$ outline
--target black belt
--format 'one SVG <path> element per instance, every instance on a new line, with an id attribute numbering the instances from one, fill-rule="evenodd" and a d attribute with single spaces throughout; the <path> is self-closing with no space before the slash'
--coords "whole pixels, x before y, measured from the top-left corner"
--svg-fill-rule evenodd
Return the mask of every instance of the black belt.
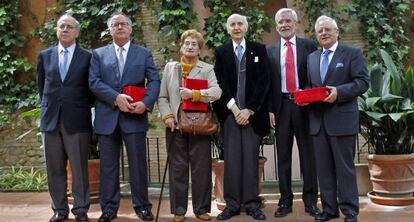
<path id="1" fill-rule="evenodd" d="M 282 98 L 292 100 L 294 100 L 294 97 L 292 93 L 282 93 Z"/>

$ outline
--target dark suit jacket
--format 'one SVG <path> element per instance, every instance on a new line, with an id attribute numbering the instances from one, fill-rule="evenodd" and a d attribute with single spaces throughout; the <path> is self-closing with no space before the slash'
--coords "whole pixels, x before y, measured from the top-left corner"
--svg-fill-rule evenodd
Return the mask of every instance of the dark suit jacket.
<path id="1" fill-rule="evenodd" d="M 320 73 L 320 59 L 322 50 L 318 50 L 309 55 L 308 60 L 308 76 L 310 80 L 311 87 L 330 86 L 335 86 L 337 89 L 337 101 L 331 104 L 323 102 L 311 104 L 309 109 L 310 125 L 310 134 L 315 135 L 319 132 L 322 121 L 329 136 L 341 136 L 357 134 L 359 129 L 359 115 L 357 97 L 363 94 L 369 88 L 368 77 L 368 73 L 361 50 L 347 45 L 339 44 L 328 67 L 327 74 L 323 83 L 321 82 Z"/>
<path id="2" fill-rule="evenodd" d="M 265 46 L 261 44 L 246 41 L 246 48 L 245 52 L 246 58 L 246 82 L 245 91 L 246 99 L 245 103 L 247 108 L 255 112 L 255 114 L 251 116 L 249 120 L 255 132 L 260 135 L 264 135 L 268 133 L 269 129 L 269 119 L 266 99 L 269 87 L 269 75 L 267 55 Z M 236 64 L 232 41 L 229 41 L 215 50 L 215 71 L 219 85 L 223 92 L 221 98 L 215 103 L 214 107 L 221 123 L 224 123 L 228 115 L 233 115 L 226 105 L 230 100 L 232 98 L 236 98 L 238 77 L 236 68 Z"/>
<path id="3" fill-rule="evenodd" d="M 148 123 L 147 112 L 140 114 L 133 114 L 121 112 L 118 107 L 114 106 L 116 97 L 124 86 L 131 85 L 148 88 L 142 102 L 147 106 L 147 110 L 151 111 L 159 93 L 160 81 L 158 71 L 153 61 L 151 52 L 147 49 L 132 43 L 131 42 L 127 55 L 121 80 L 118 78 L 119 72 L 115 48 L 113 44 L 99 48 L 93 51 L 89 73 L 89 84 L 90 88 L 97 98 L 96 104 L 95 129 L 96 133 L 107 135 L 112 133 L 119 122 L 121 128 L 123 132 L 128 133 L 146 132 L 148 128 Z"/>
<path id="4" fill-rule="evenodd" d="M 94 98 L 88 86 L 88 71 L 91 57 L 91 53 L 77 45 L 74 52 L 65 80 L 62 82 L 59 72 L 58 61 L 58 46 L 51 47 L 40 52 L 37 59 L 37 81 L 41 104 L 41 112 L 40 131 L 51 131 L 55 129 L 59 118 L 59 112 L 62 116 L 64 125 L 68 132 L 88 132 L 92 130 L 91 117 L 91 108 Z"/>
<path id="5" fill-rule="evenodd" d="M 269 102 L 270 112 L 274 113 L 276 117 L 276 122 L 279 118 L 279 115 L 281 107 L 282 96 L 281 85 L 281 77 L 280 54 L 280 40 L 274 44 L 268 46 L 267 51 L 269 62 L 271 85 L 269 93 Z M 296 68 L 298 73 L 299 85 L 299 89 L 304 89 L 309 83 L 307 76 L 307 56 L 314 51 L 317 50 L 317 45 L 315 41 L 310 40 L 296 37 L 296 49 L 297 61 Z"/>

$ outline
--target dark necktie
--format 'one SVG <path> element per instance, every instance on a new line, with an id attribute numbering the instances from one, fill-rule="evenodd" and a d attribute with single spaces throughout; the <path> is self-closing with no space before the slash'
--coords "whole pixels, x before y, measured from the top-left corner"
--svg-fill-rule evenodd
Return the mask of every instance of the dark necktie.
<path id="1" fill-rule="evenodd" d="M 285 60 L 286 81 L 286 88 L 288 92 L 292 92 L 296 91 L 296 84 L 295 71 L 294 56 L 292 47 L 290 41 L 286 41 L 287 49 Z"/>
<path id="2" fill-rule="evenodd" d="M 327 51 L 323 52 L 323 56 L 320 68 L 320 74 L 321 80 L 323 83 L 326 76 L 327 72 L 327 71 L 329 64 L 329 56 L 332 51 L 330 50 L 325 50 Z"/>
<path id="3" fill-rule="evenodd" d="M 62 55 L 62 61 L 58 64 L 60 64 L 59 67 L 60 76 L 62 81 L 63 82 L 65 78 L 67 73 L 68 59 L 68 53 L 70 52 L 68 52 L 67 48 L 65 48 L 61 51 Z"/>

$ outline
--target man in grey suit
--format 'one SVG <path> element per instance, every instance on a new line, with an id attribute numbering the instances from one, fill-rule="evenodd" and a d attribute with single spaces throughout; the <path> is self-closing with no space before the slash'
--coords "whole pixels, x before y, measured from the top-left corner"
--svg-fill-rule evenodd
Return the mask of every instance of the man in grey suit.
<path id="1" fill-rule="evenodd" d="M 317 49 L 315 41 L 310 40 L 298 37 L 295 34 L 298 17 L 295 11 L 289 8 L 283 8 L 278 10 L 275 15 L 276 29 L 281 37 L 280 41 L 267 47 L 267 52 L 270 64 L 271 85 L 270 96 L 270 111 L 269 115 L 271 128 L 275 128 L 277 151 L 277 156 L 280 197 L 277 209 L 275 213 L 275 217 L 284 217 L 292 212 L 293 197 L 294 197 L 291 187 L 292 155 L 293 139 L 295 136 L 297 142 L 300 160 L 300 166 L 303 177 L 303 188 L 302 197 L 305 207 L 305 212 L 308 212 L 311 216 L 315 216 L 319 211 L 316 205 L 318 197 L 318 189 L 315 164 L 314 152 L 309 132 L 307 107 L 298 106 L 293 101 L 293 92 L 302 89 L 308 84 L 307 71 L 307 56 Z"/>
<path id="2" fill-rule="evenodd" d="M 100 202 L 102 213 L 99 219 L 100 222 L 110 221 L 117 217 L 120 201 L 119 167 L 120 151 L 123 142 L 125 143 L 128 157 L 130 183 L 133 207 L 138 217 L 145 221 L 152 221 L 151 204 L 148 199 L 148 186 L 146 156 L 146 133 L 148 129 L 148 112 L 151 111 L 159 93 L 160 83 L 159 75 L 153 60 L 151 52 L 147 49 L 132 43 L 130 37 L 132 30 L 130 17 L 122 13 L 115 13 L 106 21 L 113 40 L 113 44 L 93 50 L 89 74 L 89 84 L 90 88 L 97 98 L 95 120 L 94 124 L 100 150 L 101 165 L 100 170 Z M 146 92 L 142 101 L 131 103 L 132 98 L 125 94 L 121 93 L 121 88 L 128 86 L 146 87 Z"/>
<path id="3" fill-rule="evenodd" d="M 361 50 L 353 47 L 338 43 L 339 30 L 335 20 L 326 16 L 321 16 L 316 21 L 315 28 L 317 39 L 323 49 L 314 52 L 308 56 L 308 76 L 311 88 L 325 86 L 330 89 L 330 94 L 323 102 L 311 104 L 309 108 L 310 130 L 315 150 L 316 162 L 323 212 L 315 217 L 315 221 L 328 221 L 333 218 L 339 217 L 339 208 L 345 216 L 345 222 L 356 222 L 359 211 L 358 195 L 354 162 L 356 136 L 359 130 L 359 115 L 357 97 L 364 93 L 369 87 L 367 70 Z"/>
<path id="4" fill-rule="evenodd" d="M 67 176 L 66 169 L 68 159 L 72 169 L 73 182 L 72 187 L 74 201 L 72 212 L 75 216 L 76 221 L 88 221 L 89 197 L 88 174 L 87 169 L 89 149 L 92 128 L 91 119 L 91 108 L 94 98 L 88 87 L 88 73 L 91 53 L 76 44 L 80 29 L 79 22 L 70 15 L 64 14 L 57 22 L 57 31 L 58 45 L 42 51 L 38 54 L 37 69 L 37 78 L 38 88 L 41 104 L 41 111 L 40 130 L 42 131 L 48 179 L 48 187 L 52 202 L 52 207 L 54 214 L 49 222 L 60 222 L 68 219 L 69 209 L 66 196 L 67 184 Z"/>

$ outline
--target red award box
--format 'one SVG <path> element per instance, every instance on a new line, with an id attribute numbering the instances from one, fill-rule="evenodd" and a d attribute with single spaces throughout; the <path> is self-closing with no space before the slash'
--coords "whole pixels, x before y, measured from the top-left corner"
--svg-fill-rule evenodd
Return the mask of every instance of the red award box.
<path id="1" fill-rule="evenodd" d="M 196 90 L 207 89 L 208 87 L 208 81 L 204 79 L 196 79 L 186 78 L 188 79 L 184 79 L 183 84 L 184 87 L 189 89 Z M 183 100 L 182 107 L 183 110 L 188 111 L 207 111 L 208 105 L 207 103 L 201 102 L 192 102 L 191 98 L 186 100 Z"/>
<path id="2" fill-rule="evenodd" d="M 122 89 L 122 93 L 131 96 L 133 99 L 133 101 L 129 101 L 129 103 L 134 103 L 140 101 L 144 98 L 146 92 L 146 88 L 134 86 L 124 86 Z"/>
<path id="3" fill-rule="evenodd" d="M 297 104 L 310 103 L 318 102 L 322 101 L 329 95 L 330 91 L 328 88 L 324 87 L 316 87 L 318 88 L 304 89 L 306 90 L 297 91 L 293 93 L 294 98 L 294 102 Z"/>

